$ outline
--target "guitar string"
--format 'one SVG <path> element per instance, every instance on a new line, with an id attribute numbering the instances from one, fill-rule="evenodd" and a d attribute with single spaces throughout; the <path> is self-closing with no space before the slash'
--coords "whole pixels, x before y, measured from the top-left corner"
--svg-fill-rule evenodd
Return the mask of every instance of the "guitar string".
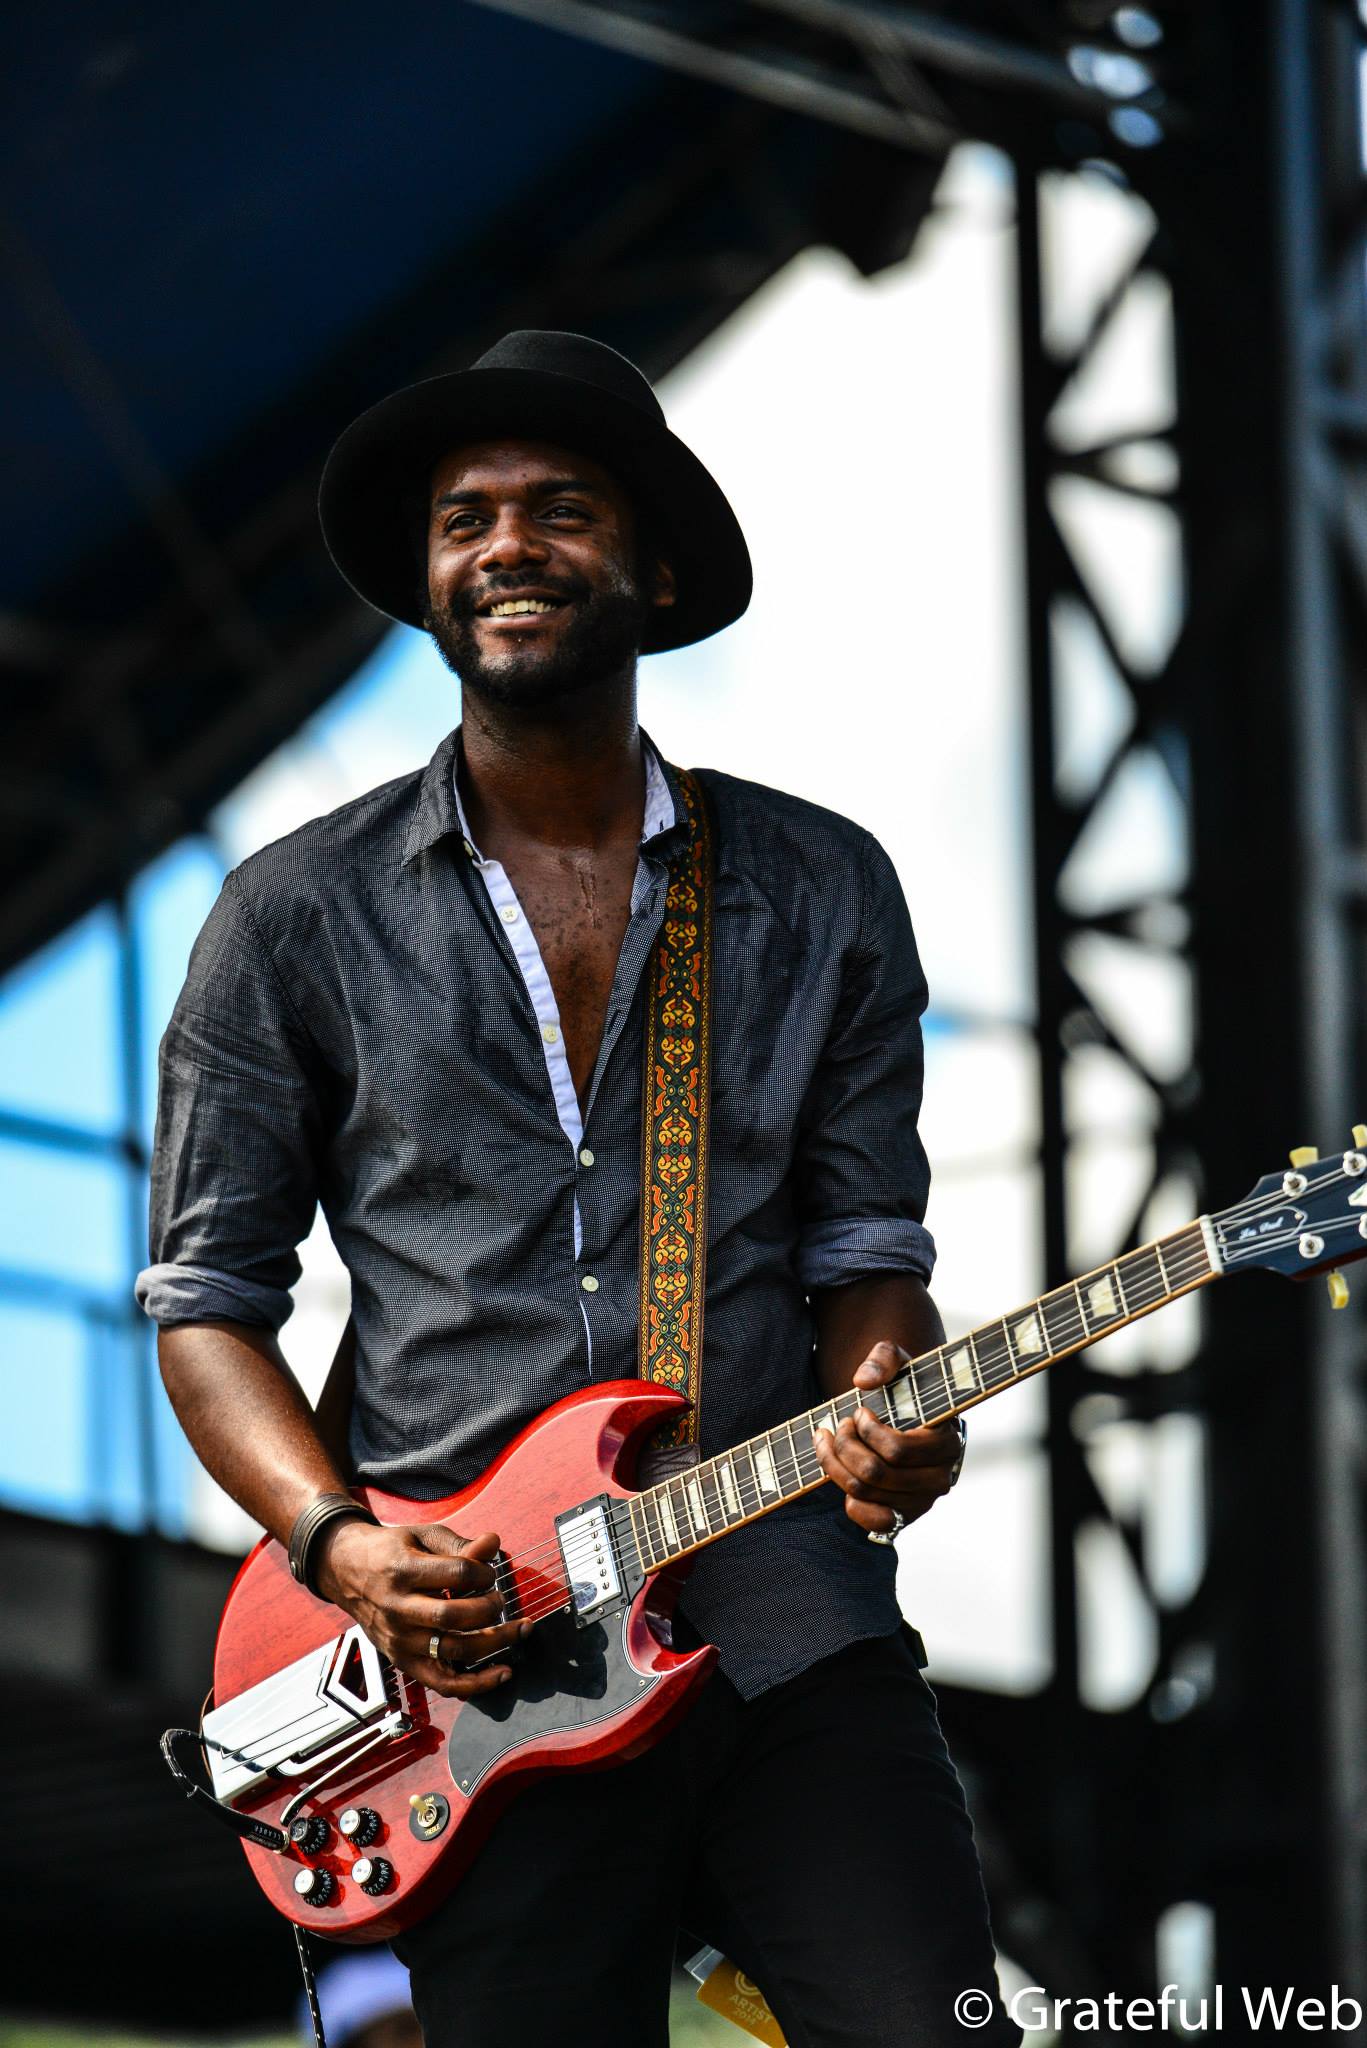
<path id="1" fill-rule="evenodd" d="M 515 1587 L 516 1572 L 519 1567 L 525 1572 L 536 1569 L 536 1559 L 558 1560 L 562 1554 L 559 1538 L 548 1538 L 533 1546 L 504 1558 L 497 1567 L 493 1585 L 489 1590 L 509 1590 Z M 1210 1270 L 1203 1241 L 1197 1241 L 1179 1251 L 1172 1252 L 1161 1263 L 1160 1269 L 1175 1277 L 1176 1291 Z M 1067 1330 L 1061 1345 L 1055 1346 L 1051 1356 L 1066 1350 L 1080 1336 L 1094 1342 L 1107 1333 L 1105 1328 L 1091 1329 L 1074 1303 L 1068 1299 L 1072 1288 L 1074 1282 L 1039 1299 L 1043 1304 L 1066 1308 L 1075 1321 L 1075 1330 Z M 1022 1375 L 1010 1365 L 1009 1351 L 1000 1358 L 989 1357 L 985 1363 L 977 1359 L 983 1395 L 991 1395 L 1016 1382 Z M 680 1487 L 705 1477 L 711 1480 L 717 1492 L 719 1506 L 723 1506 L 717 1465 L 750 1450 L 752 1464 L 754 1439 L 747 1441 L 709 1461 L 681 1479 L 662 1483 L 667 1486 Z M 922 1389 L 908 1368 L 903 1368 L 894 1382 L 869 1390 L 870 1395 L 886 1391 L 889 1384 L 908 1387 L 915 1393 L 918 1409 L 922 1410 L 923 1422 L 909 1426 L 929 1426 L 947 1419 L 955 1411 L 949 1407 L 939 1414 L 926 1414 Z M 941 1377 L 934 1382 L 933 1390 L 938 1395 L 943 1376 L 939 1362 L 939 1352 L 962 1348 L 969 1342 L 966 1337 L 957 1345 L 948 1342 L 934 1352 L 909 1362 L 911 1367 L 920 1367 L 922 1371 L 939 1373 Z M 752 1506 L 760 1506 L 765 1498 L 764 1491 L 756 1482 L 746 1480 L 733 1463 L 733 1480 L 738 1483 L 738 1495 L 742 1486 L 754 1488 Z M 817 1416 L 849 1400 L 853 1390 L 847 1390 L 829 1403 L 818 1404 L 806 1413 L 810 1416 Z M 1153 1300 L 1142 1304 L 1142 1312 L 1151 1312 L 1165 1303 L 1175 1290 L 1168 1287 Z M 782 1434 L 790 1427 L 800 1425 L 803 1417 L 799 1416 L 767 1433 L 771 1437 Z M 620 1505 L 632 1500 L 644 1500 L 658 1491 L 650 1487 L 627 1497 Z M 1000 1379 L 989 1378 L 988 1374 L 1005 1362 L 1008 1368 Z M 684 1519 L 678 1511 L 682 1506 L 675 1495 L 670 1504 L 676 1506 L 676 1519 Z M 1199 1230 L 1199 1225 L 1191 1225 L 1173 1235 L 1180 1237 L 1190 1230 Z M 1028 1315 L 1038 1303 L 1011 1315 Z M 1148 1252 L 1152 1247 L 1138 1247 L 1136 1252 Z M 980 1326 L 989 1333 L 996 1325 Z M 1003 1325 L 1013 1318 L 1009 1316 L 1001 1319 Z M 1122 1254 L 1122 1260 L 1138 1253 Z M 781 1457 L 791 1457 L 788 1453 L 779 1452 Z M 1095 1269 L 1104 1275 L 1107 1269 Z M 728 1522 L 723 1525 L 727 1528 L 735 1525 Z M 772 1444 L 761 1448 L 775 1449 Z M 977 1337 L 977 1331 L 969 1336 Z"/>
<path id="2" fill-rule="evenodd" d="M 798 1492 L 824 1482 L 827 1476 L 810 1448 L 804 1442 L 799 1449 L 796 1440 L 790 1450 L 778 1452 L 775 1462 L 775 1474 L 779 1484 L 778 1496 L 767 1496 L 755 1476 L 747 1477 L 735 1459 L 752 1447 L 748 1443 L 736 1447 L 732 1452 L 721 1454 L 718 1465 L 730 1461 L 736 1498 L 742 1509 L 740 1520 L 749 1519 L 755 1510 L 778 1507 Z M 650 1491 L 618 1498 L 607 1511 L 614 1535 L 620 1546 L 629 1543 L 636 1548 L 646 1571 L 659 1570 L 662 1565 L 694 1548 L 701 1547 L 701 1543 L 686 1545 L 683 1551 L 671 1549 L 657 1562 L 653 1555 L 654 1547 L 648 1522 L 643 1532 L 652 1555 L 648 1564 L 641 1540 L 641 1532 L 631 1511 L 633 1502 L 646 1500 Z M 1202 1245 L 1193 1245 L 1163 1261 L 1163 1266 L 1176 1283 L 1154 1299 L 1143 1303 L 1141 1312 L 1151 1312 L 1164 1304 L 1174 1292 L 1211 1270 Z M 706 1498 L 700 1494 L 706 1536 L 703 1541 L 729 1533 L 739 1522 L 728 1519 L 718 1471 L 700 1466 L 689 1478 L 696 1481 L 704 1477 L 712 1479 L 718 1508 L 723 1518 L 721 1529 L 713 1529 L 708 1519 Z M 518 1619 L 536 1621 L 565 1608 L 570 1588 L 549 1583 L 539 1595 L 545 1604 L 537 1608 L 535 1597 Z M 993 1358 L 988 1361 L 986 1371 L 979 1365 L 984 1396 L 1003 1390 L 1022 1376 L 1010 1367 L 1000 1380 L 989 1379 L 988 1373 L 1004 1361 Z M 812 1414 L 837 1410 L 858 1390 L 848 1390 L 829 1404 L 821 1404 Z M 1087 1326 L 1081 1313 L 1074 1307 L 1073 1315 L 1078 1335 L 1087 1333 Z M 1071 1334 L 1066 1334 L 1051 1356 L 1074 1340 Z M 869 1390 L 870 1396 L 889 1391 L 886 1382 L 883 1387 Z M 685 1523 L 680 1502 L 676 1511 L 676 1522 Z M 558 1555 L 558 1543 L 542 1547 Z M 784 1433 L 791 1425 L 778 1425 L 778 1433 Z M 800 1486 L 790 1491 L 793 1478 L 800 1482 Z M 519 1554 L 521 1559 L 538 1553 L 534 1551 Z M 770 1445 L 771 1457 L 778 1446 Z M 1095 1336 L 1105 1335 L 1105 1331 L 1096 1331 Z M 863 1403 L 856 1401 L 853 1412 Z M 904 1379 L 903 1386 L 915 1383 Z M 687 1482 L 670 1482 L 676 1486 Z"/>
<path id="3" fill-rule="evenodd" d="M 1270 1191 L 1262 1197 L 1250 1198 L 1218 1214 L 1218 1227 L 1281 1208 L 1288 1199 L 1299 1199 L 1282 1189 Z M 529 1570 L 537 1553 L 554 1557 L 559 1551 L 558 1539 L 548 1539 L 543 1544 L 505 1559 L 498 1569 L 494 1583 L 495 1589 L 511 1583 L 509 1575 L 518 1563 Z M 1200 1275 L 1203 1263 L 1209 1268 L 1203 1236 L 1187 1250 L 1172 1254 L 1162 1264 L 1171 1270 L 1178 1261 L 1193 1258 L 1197 1261 L 1194 1270 L 1184 1274 L 1179 1286 Z M 1350 1175 L 1339 1165 L 1323 1176 L 1307 1178 L 1306 1194 L 1322 1192 L 1336 1182 L 1358 1177 Z M 1292 1226 L 1288 1231 L 1267 1234 L 1257 1242 L 1265 1248 L 1277 1248 L 1301 1234 L 1299 1226 Z M 1154 1245 L 1144 1245 L 1121 1255 L 1107 1267 L 1096 1268 L 1092 1271 L 1104 1278 L 1111 1267 L 1119 1268 L 1125 1261 L 1154 1250 Z M 1046 1303 L 1055 1295 L 1066 1296 L 1072 1288 L 1093 1277 L 1090 1273 L 1038 1299 Z M 984 1381 L 983 1393 L 999 1391 L 1021 1375 L 1009 1370 L 1007 1376 L 998 1385 L 990 1386 Z M 1078 1333 L 1092 1340 L 1107 1333 L 1103 1330 L 1090 1332 L 1083 1317 L 1078 1315 Z M 1172 1238 L 1181 1238 L 1192 1232 L 1200 1232 L 1200 1223 L 1193 1222 L 1172 1234 Z M 1156 1300 L 1143 1305 L 1145 1310 L 1150 1311 L 1162 1305 L 1168 1297 L 1169 1289 Z M 933 1370 L 924 1356 L 911 1362 L 912 1367 L 920 1366 L 925 1370 Z M 924 1417 L 929 1424 L 944 1419 L 954 1410 L 946 1409 L 942 1415 Z M 908 1382 L 915 1389 L 919 1408 L 921 1390 L 913 1375 Z M 1030 1314 L 1030 1308 L 1024 1308 L 1000 1319 L 1005 1324 L 1013 1314 Z M 939 1351 L 958 1348 L 947 1344 L 928 1356 L 938 1359 Z M 1344 1219 L 1338 1227 L 1345 1227 L 1350 1219 Z M 1161 1239 L 1155 1243 L 1169 1243 L 1172 1239 Z M 776 1426 L 780 1431 L 789 1425 L 781 1424 Z M 742 1445 L 736 1447 L 737 1452 L 748 1447 Z M 994 1326 L 989 1324 L 981 1327 L 989 1330 Z M 970 1332 L 969 1337 L 976 1337 L 976 1332 Z"/>
<path id="4" fill-rule="evenodd" d="M 934 1390 L 938 1396 L 943 1383 L 943 1375 L 939 1361 L 939 1351 L 949 1352 L 966 1347 L 969 1340 L 966 1336 L 956 1344 L 948 1341 L 934 1352 L 922 1356 L 900 1370 L 894 1381 L 869 1390 L 869 1394 L 886 1393 L 889 1385 L 912 1389 L 923 1415 L 921 1423 L 909 1426 L 931 1426 L 946 1419 L 955 1411 L 949 1407 L 935 1414 L 925 1412 L 924 1391 L 913 1376 L 912 1367 L 935 1373 Z M 1071 1284 L 1039 1299 L 1050 1309 L 1066 1308 L 1076 1327 L 1066 1331 L 1061 1345 L 1055 1346 L 1051 1356 L 1065 1350 L 1081 1336 L 1095 1342 L 1107 1333 L 1105 1327 L 1090 1327 L 1075 1304 L 1070 1300 Z M 1169 1276 L 1175 1276 L 1177 1290 L 1209 1270 L 1203 1244 L 1194 1243 L 1180 1251 L 1171 1253 L 1162 1263 Z M 545 1539 L 541 1543 L 501 1559 L 494 1586 L 507 1581 L 516 1568 L 532 1569 L 537 1556 L 558 1556 L 560 1548 L 559 1539 Z M 717 1484 L 718 1475 L 714 1467 L 756 1447 L 766 1448 L 757 1437 L 736 1446 L 730 1451 L 721 1453 L 678 1480 L 662 1482 L 662 1486 L 678 1488 L 705 1476 Z M 985 1369 L 981 1358 L 978 1362 L 983 1395 L 1003 1390 L 1021 1377 L 1019 1371 L 1009 1366 L 1000 1380 L 990 1379 L 986 1375 L 1005 1360 L 989 1356 Z M 849 1400 L 855 1390 L 851 1389 L 805 1412 L 808 1416 L 815 1417 Z M 1169 1287 L 1153 1300 L 1143 1303 L 1143 1311 L 1150 1312 L 1164 1304 L 1175 1290 Z M 762 1435 L 779 1436 L 791 1426 L 799 1426 L 804 1418 L 798 1416 Z M 658 1492 L 659 1488 L 647 1488 L 626 1498 L 630 1500 L 643 1500 Z M 733 1476 L 739 1481 L 743 1476 L 733 1466 Z M 755 1495 L 757 1501 L 763 1497 L 763 1489 L 757 1489 Z M 991 1331 L 996 1325 L 983 1325 L 983 1331 Z M 1021 1310 L 1012 1314 L 1027 1315 L 1030 1310 Z M 971 1332 L 970 1336 L 977 1338 L 979 1332 Z M 1009 1315 L 1002 1323 L 1013 1319 Z"/>
<path id="5" fill-rule="evenodd" d="M 736 1488 L 737 1499 L 742 1501 L 742 1519 L 748 1519 L 753 1509 L 764 1505 L 764 1490 L 753 1480 L 747 1481 L 733 1460 L 744 1451 L 750 1451 L 752 1468 L 755 1454 L 748 1442 L 721 1456 L 717 1462 L 710 1461 L 688 1477 L 700 1483 L 704 1477 L 710 1479 L 715 1489 L 723 1524 L 722 1531 L 712 1531 L 704 1500 L 703 1518 L 709 1536 L 724 1533 L 734 1525 L 727 1517 L 716 1463 L 725 1463 L 730 1457 L 733 1484 Z M 510 1591 L 516 1588 L 516 1568 L 521 1567 L 524 1573 L 535 1568 L 535 1560 L 539 1557 L 554 1561 L 562 1556 L 559 1538 L 552 1538 L 503 1560 L 496 1570 L 492 1590 Z M 1159 1258 L 1160 1273 L 1178 1274 L 1177 1291 L 1210 1267 L 1203 1235 L 1188 1247 L 1170 1253 L 1166 1260 Z M 911 1388 L 923 1417 L 922 1426 L 946 1419 L 954 1410 L 948 1407 L 940 1414 L 926 1414 L 922 1388 L 915 1375 L 918 1367 L 924 1372 L 943 1371 L 942 1353 L 953 1349 L 948 1343 L 931 1354 L 910 1362 L 911 1368 L 905 1378 L 900 1374 L 895 1382 Z M 985 1366 L 979 1355 L 976 1341 L 973 1346 L 973 1354 L 982 1386 L 982 1395 L 988 1395 L 1002 1390 L 1021 1376 L 1011 1365 L 1009 1342 L 1004 1360 L 990 1358 Z M 1283 1188 L 1246 1201 L 1219 1214 L 1219 1228 L 1280 1208 L 1288 1200 L 1298 1199 Z M 1308 1178 L 1304 1194 L 1320 1193 L 1336 1182 L 1358 1177 L 1349 1175 L 1340 1164 L 1327 1174 Z M 1085 1274 L 1079 1282 L 1065 1283 L 1064 1287 L 1040 1298 L 1038 1303 L 1019 1312 L 1027 1316 L 1037 1305 L 1044 1313 L 1052 1299 L 1057 1309 L 1060 1298 L 1071 1309 L 1067 1298 L 1071 1289 L 1092 1277 Z M 1300 1226 L 1293 1226 L 1284 1231 L 1269 1233 L 1257 1241 L 1262 1248 L 1278 1248 L 1301 1234 Z M 1094 1340 L 1106 1333 L 1104 1329 L 1096 1331 L 1089 1330 L 1084 1316 L 1078 1311 L 1076 1319 L 1076 1335 Z M 1150 1244 L 1120 1256 L 1109 1264 L 1118 1270 L 1127 1259 L 1132 1259 L 1154 1249 Z M 1167 1287 L 1155 1300 L 1142 1304 L 1143 1312 L 1149 1312 L 1164 1304 L 1174 1290 Z M 628 1511 L 627 1526 L 632 1542 L 645 1562 L 635 1521 Z M 792 1423 L 776 1425 L 776 1430 L 766 1433 L 772 1441 L 766 1446 L 772 1458 L 775 1446 L 772 1440 L 775 1435 L 791 1428 L 801 1418 L 793 1418 Z M 1200 1229 L 1199 1223 L 1193 1223 L 1172 1234 L 1172 1238 L 1157 1241 L 1170 1243 Z M 1004 1362 L 1008 1369 L 999 1381 L 989 1377 L 989 1373 Z M 789 1454 L 785 1454 L 799 1479 L 807 1476 L 803 1466 L 794 1462 Z M 1063 1347 L 1055 1347 L 1054 1355 L 1075 1341 L 1075 1335 L 1066 1335 Z M 850 1398 L 848 1393 L 835 1397 L 831 1406 L 837 1410 L 841 1401 Z M 642 1494 L 630 1496 L 627 1499 L 644 1499 L 656 1489 L 645 1489 Z M 614 1531 L 620 1541 L 623 1534 L 620 1517 Z M 754 1488 L 750 1505 L 745 1505 L 743 1495 Z M 555 1605 L 544 1611 L 553 1612 L 564 1604 L 563 1599 L 557 1599 Z M 1103 1267 L 1093 1270 L 1104 1279 L 1109 1269 Z M 668 1551 L 665 1556 L 684 1554 L 697 1545 L 688 1545 L 684 1553 Z M 647 1525 L 646 1536 L 652 1552 L 654 1548 Z M 770 1503 L 775 1506 L 781 1504 L 782 1495 Z M 820 1414 L 823 1409 L 819 1406 L 808 1415 Z M 981 1326 L 989 1333 L 994 1325 Z M 1010 1320 L 1009 1316 L 1001 1319 L 1003 1326 Z M 691 1523 L 694 1518 L 691 1513 L 685 1519 Z M 1339 1227 L 1345 1227 L 1349 1219 L 1344 1219 Z M 976 1339 L 978 1333 L 972 1332 L 970 1336 Z M 649 1569 L 659 1568 L 652 1562 Z M 683 1508 L 675 1495 L 678 1508 Z M 938 1386 L 932 1389 L 938 1395 Z M 672 1482 L 676 1485 L 688 1482 Z"/>

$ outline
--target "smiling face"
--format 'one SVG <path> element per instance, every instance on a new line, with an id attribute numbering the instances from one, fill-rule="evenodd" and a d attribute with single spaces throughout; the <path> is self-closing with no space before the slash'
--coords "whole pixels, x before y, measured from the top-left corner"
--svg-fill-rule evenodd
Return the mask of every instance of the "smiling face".
<path id="1" fill-rule="evenodd" d="M 466 689 L 505 705 L 541 705 L 607 678 L 632 671 L 654 606 L 673 603 L 674 579 L 662 564 L 641 564 L 642 545 L 631 501 L 620 484 L 596 462 L 549 443 L 498 439 L 465 446 L 440 459 L 432 471 L 428 536 L 428 631 Z"/>

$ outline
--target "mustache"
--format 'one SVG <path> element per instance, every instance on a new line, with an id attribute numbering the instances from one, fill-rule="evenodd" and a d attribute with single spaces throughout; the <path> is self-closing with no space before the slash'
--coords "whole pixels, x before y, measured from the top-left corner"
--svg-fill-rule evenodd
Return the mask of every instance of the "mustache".
<path id="1" fill-rule="evenodd" d="M 559 600 L 572 603 L 592 595 L 591 587 L 584 578 L 563 575 L 553 578 L 539 574 L 533 578 L 524 573 L 487 579 L 481 588 L 455 592 L 446 609 L 447 616 L 454 621 L 467 622 L 474 619 L 480 607 L 507 595 L 515 595 L 532 582 L 539 593 L 543 591 Z"/>

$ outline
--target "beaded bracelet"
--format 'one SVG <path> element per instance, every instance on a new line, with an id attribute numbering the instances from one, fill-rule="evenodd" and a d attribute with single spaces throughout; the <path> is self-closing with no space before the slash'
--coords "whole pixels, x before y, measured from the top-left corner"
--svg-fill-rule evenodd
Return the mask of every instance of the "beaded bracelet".
<path id="1" fill-rule="evenodd" d="M 345 1517 L 357 1517 L 374 1524 L 377 1518 L 350 1494 L 328 1493 L 318 1497 L 299 1514 L 291 1530 L 288 1547 L 289 1568 L 294 1579 L 317 1597 L 321 1597 L 313 1577 L 312 1562 L 318 1536 L 327 1525 Z"/>

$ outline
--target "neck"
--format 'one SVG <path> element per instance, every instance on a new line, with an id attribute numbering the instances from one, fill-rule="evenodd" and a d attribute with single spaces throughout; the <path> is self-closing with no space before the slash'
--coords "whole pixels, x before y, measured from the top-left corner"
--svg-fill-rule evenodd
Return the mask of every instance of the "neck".
<path id="1" fill-rule="evenodd" d="M 1212 1256 L 1208 1225 L 1198 1221 L 1046 1295 L 1003 1319 L 993 1321 L 910 1362 L 883 1387 L 865 1393 L 845 1392 L 691 1470 L 629 1497 L 618 1526 L 628 1526 L 646 1573 L 654 1572 L 826 1481 L 812 1442 L 815 1428 L 834 1429 L 861 1406 L 895 1428 L 909 1429 L 939 1422 L 1001 1391 L 1119 1327 L 1218 1277 L 1220 1266 Z"/>
<path id="2" fill-rule="evenodd" d="M 467 689 L 463 693 L 461 783 L 471 827 L 480 843 L 506 832 L 558 846 L 596 847 L 622 833 L 639 834 L 644 778 L 633 674 L 590 686 L 553 705 L 527 708 L 496 703 Z"/>

